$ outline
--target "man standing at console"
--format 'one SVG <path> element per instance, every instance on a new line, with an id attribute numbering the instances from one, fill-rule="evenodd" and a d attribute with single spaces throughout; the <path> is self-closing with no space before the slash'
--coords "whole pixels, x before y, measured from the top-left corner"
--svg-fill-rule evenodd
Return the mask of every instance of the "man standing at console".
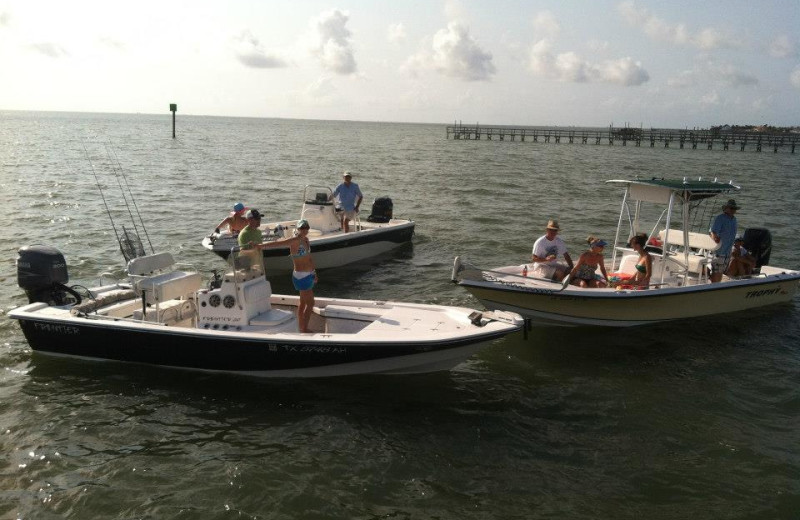
<path id="1" fill-rule="evenodd" d="M 710 229 L 710 236 L 719 246 L 712 261 L 712 272 L 710 278 L 711 282 L 719 282 L 728 265 L 734 241 L 737 235 L 737 220 L 734 213 L 740 208 L 734 199 L 729 199 L 722 209 L 723 213 L 719 214 L 714 220 Z"/>
<path id="2" fill-rule="evenodd" d="M 358 185 L 352 182 L 352 175 L 347 170 L 343 174 L 343 182 L 336 187 L 332 195 L 339 200 L 339 205 L 342 209 L 342 228 L 345 233 L 349 232 L 349 221 L 355 217 L 359 211 L 359 207 L 363 199 L 363 196 Z"/>

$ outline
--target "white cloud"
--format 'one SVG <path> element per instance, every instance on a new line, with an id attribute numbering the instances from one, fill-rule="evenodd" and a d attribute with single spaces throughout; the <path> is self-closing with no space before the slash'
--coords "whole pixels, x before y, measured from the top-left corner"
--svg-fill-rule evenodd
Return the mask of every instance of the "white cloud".
<path id="1" fill-rule="evenodd" d="M 741 46 L 741 41 L 734 36 L 726 34 L 718 29 L 711 27 L 701 29 L 693 35 L 684 23 L 671 24 L 649 13 L 647 9 L 639 5 L 633 0 L 625 0 L 619 4 L 617 8 L 623 19 L 631 25 L 638 27 L 648 36 L 653 39 L 667 42 L 681 46 L 693 46 L 703 50 L 710 50 L 720 48 L 737 48 Z"/>
<path id="2" fill-rule="evenodd" d="M 542 11 L 534 19 L 533 24 L 536 36 L 542 38 L 555 38 L 560 33 L 560 25 L 551 11 Z"/>
<path id="3" fill-rule="evenodd" d="M 52 42 L 47 42 L 43 43 L 29 44 L 28 48 L 51 58 L 60 58 L 69 56 L 69 52 L 60 45 Z"/>
<path id="4" fill-rule="evenodd" d="M 447 76 L 470 80 L 487 80 L 496 72 L 491 53 L 484 52 L 470 35 L 468 29 L 457 22 L 450 22 L 446 28 L 437 32 L 433 39 L 433 59 L 434 67 L 440 72 Z"/>
<path id="5" fill-rule="evenodd" d="M 566 52 L 554 55 L 551 50 L 553 44 L 546 39 L 542 39 L 534 44 L 531 50 L 529 66 L 535 74 L 550 77 L 566 82 L 586 83 L 591 82 L 608 83 L 626 86 L 637 86 L 649 81 L 649 75 L 640 62 L 636 62 L 628 56 L 615 60 L 607 60 L 596 64 L 586 61 L 573 51 Z"/>
<path id="6" fill-rule="evenodd" d="M 469 34 L 469 30 L 458 22 L 450 22 L 446 28 L 438 31 L 434 36 L 430 45 L 430 51 L 426 49 L 408 58 L 400 70 L 417 77 L 422 70 L 432 69 L 446 76 L 469 81 L 480 81 L 489 80 L 496 70 L 492 60 L 492 54 L 484 51 Z"/>
<path id="7" fill-rule="evenodd" d="M 534 73 L 541 75 L 552 75 L 552 63 L 553 59 L 551 51 L 552 45 L 550 41 L 546 39 L 541 39 L 534 44 L 531 50 L 529 66 Z"/>
<path id="8" fill-rule="evenodd" d="M 598 65 L 600 77 L 605 82 L 627 86 L 634 86 L 643 84 L 649 80 L 649 74 L 642 67 L 641 62 L 635 62 L 631 57 L 626 57 L 615 60 L 607 60 Z"/>
<path id="9" fill-rule="evenodd" d="M 333 10 L 322 14 L 311 23 L 317 40 L 312 51 L 325 69 L 340 75 L 348 75 L 357 72 L 357 66 L 351 41 L 351 32 L 346 26 L 349 19 L 348 13 L 337 10 Z"/>
<path id="10" fill-rule="evenodd" d="M 257 38 L 250 32 L 250 31 L 246 30 L 234 39 L 234 51 L 237 59 L 243 64 L 248 67 L 255 68 L 279 68 L 288 66 L 286 61 L 276 55 L 266 52 Z"/>
<path id="11" fill-rule="evenodd" d="M 777 58 L 784 58 L 796 56 L 798 52 L 796 46 L 787 35 L 779 35 L 770 43 L 769 50 L 770 55 Z"/>
<path id="12" fill-rule="evenodd" d="M 387 32 L 387 41 L 391 43 L 398 43 L 406 39 L 406 31 L 403 23 L 397 23 L 389 25 Z"/>
<path id="13" fill-rule="evenodd" d="M 723 86 L 738 87 L 753 86 L 759 84 L 758 78 L 752 74 L 740 70 L 729 64 L 721 64 L 711 60 L 707 60 L 696 63 L 692 69 L 681 71 L 677 76 L 666 80 L 669 86 L 681 88 L 696 86 L 718 85 Z"/>
<path id="14" fill-rule="evenodd" d="M 790 76 L 790 83 L 796 88 L 800 89 L 800 66 L 799 66 L 794 69 Z"/>

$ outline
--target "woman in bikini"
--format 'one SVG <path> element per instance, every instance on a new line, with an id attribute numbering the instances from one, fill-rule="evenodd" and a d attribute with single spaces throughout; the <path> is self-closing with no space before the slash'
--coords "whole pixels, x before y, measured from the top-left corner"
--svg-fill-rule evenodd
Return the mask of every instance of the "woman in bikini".
<path id="1" fill-rule="evenodd" d="M 590 235 L 587 239 L 590 249 L 581 254 L 574 268 L 570 274 L 573 284 L 586 288 L 599 288 L 606 287 L 608 283 L 608 275 L 604 264 L 603 249 L 607 242 Z M 595 274 L 599 266 L 603 279 L 597 279 Z"/>
<path id="2" fill-rule="evenodd" d="M 299 331 L 303 333 L 310 332 L 308 326 L 314 305 L 313 287 L 318 280 L 311 252 L 310 243 L 308 238 L 309 224 L 307 220 L 301 218 L 296 225 L 297 232 L 296 236 L 257 245 L 261 249 L 288 246 L 293 263 L 292 281 L 295 288 L 299 291 L 300 299 L 297 312 Z"/>
<path id="3" fill-rule="evenodd" d="M 652 259 L 650 255 L 645 249 L 647 242 L 647 234 L 641 233 L 631 238 L 629 245 L 639 254 L 639 258 L 635 266 L 636 272 L 632 278 L 624 283 L 640 287 L 644 289 L 649 287 L 650 280 L 652 273 Z"/>

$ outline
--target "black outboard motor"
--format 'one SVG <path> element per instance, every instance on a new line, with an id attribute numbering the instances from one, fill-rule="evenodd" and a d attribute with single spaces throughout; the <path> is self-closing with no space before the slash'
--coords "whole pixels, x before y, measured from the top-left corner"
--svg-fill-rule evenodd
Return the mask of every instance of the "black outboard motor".
<path id="1" fill-rule="evenodd" d="M 68 283 L 68 275 L 67 266 L 63 254 L 55 248 L 47 246 L 25 246 L 18 251 L 17 268 L 18 284 L 27 294 L 29 303 L 42 302 L 51 305 L 64 305 L 70 303 L 80 303 L 81 297 L 75 291 L 63 284 Z"/>
<path id="2" fill-rule="evenodd" d="M 764 228 L 747 228 L 743 236 L 745 249 L 756 258 L 756 263 L 753 273 L 759 273 L 762 265 L 768 265 L 771 253 L 772 239 L 770 231 Z"/>
<path id="3" fill-rule="evenodd" d="M 389 222 L 393 216 L 393 204 L 391 198 L 387 197 L 375 198 L 372 207 L 372 212 L 367 219 L 368 222 L 385 223 Z"/>

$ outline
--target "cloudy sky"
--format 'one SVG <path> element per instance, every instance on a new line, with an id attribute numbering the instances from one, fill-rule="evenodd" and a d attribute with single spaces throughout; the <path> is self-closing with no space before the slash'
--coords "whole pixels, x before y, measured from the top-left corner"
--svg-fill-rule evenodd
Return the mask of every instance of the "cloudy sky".
<path id="1" fill-rule="evenodd" d="M 642 125 L 646 127 L 706 127 L 718 124 L 800 125 L 800 0 L 650 1 L 635 0 L 329 0 L 186 0 L 88 1 L 0 0 L 0 110 L 42 110 L 141 113 L 167 113 L 169 103 L 178 103 L 180 114 L 410 122 L 553 125 Z"/>

